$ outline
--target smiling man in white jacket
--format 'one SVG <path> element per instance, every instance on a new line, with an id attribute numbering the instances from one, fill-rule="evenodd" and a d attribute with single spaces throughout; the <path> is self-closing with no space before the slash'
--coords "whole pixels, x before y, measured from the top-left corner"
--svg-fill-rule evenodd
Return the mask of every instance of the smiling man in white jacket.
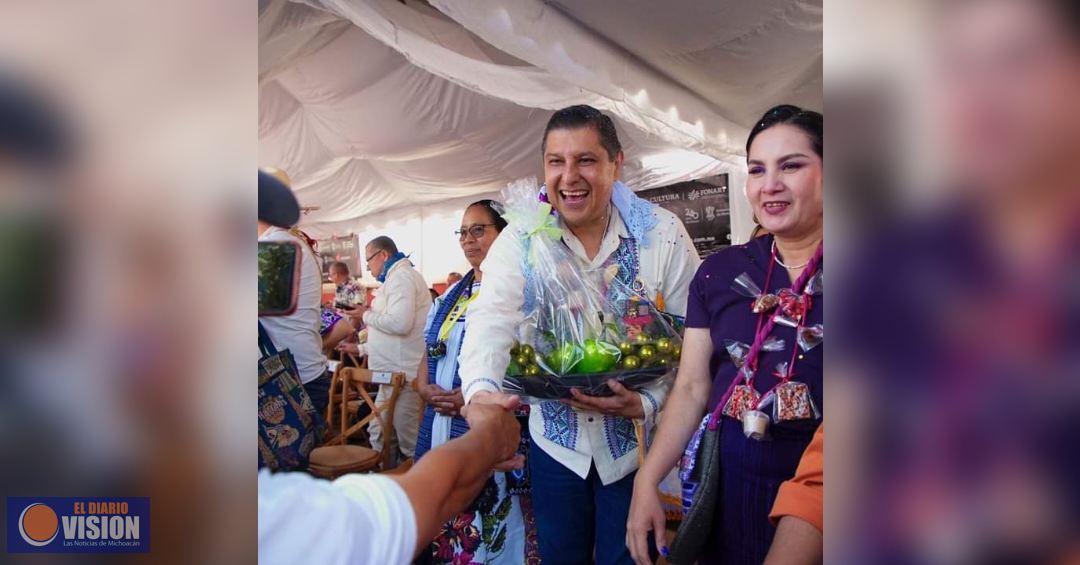
<path id="1" fill-rule="evenodd" d="M 603 565 L 633 563 L 625 543 L 625 530 L 639 450 L 634 420 L 640 420 L 649 435 L 671 386 L 661 381 L 633 392 L 615 383 L 611 397 L 593 397 L 579 393 L 568 403 L 547 400 L 531 407 L 529 424 L 532 440 L 528 456 L 539 549 L 543 563 L 595 563 Z M 631 189 L 619 181 L 624 157 L 613 121 L 593 107 L 575 106 L 557 111 L 548 122 L 541 147 L 548 198 L 556 211 L 563 242 L 583 269 L 598 271 L 612 269 L 620 280 L 649 299 L 663 297 L 669 314 L 685 316 L 690 282 L 701 261 L 685 228 L 674 214 L 634 195 Z M 524 322 L 522 308 L 530 294 L 523 236 L 512 224 L 493 243 L 483 263 L 484 288 L 470 308 L 459 368 L 465 404 L 507 401 L 502 385 L 517 327 Z"/>
<path id="2" fill-rule="evenodd" d="M 426 282 L 392 240 L 386 236 L 380 236 L 369 242 L 364 251 L 368 269 L 383 285 L 375 291 L 370 308 L 358 306 L 368 332 L 365 350 L 368 356 L 368 368 L 374 371 L 405 372 L 408 382 L 396 401 L 393 426 L 400 452 L 399 460 L 413 456 L 419 425 L 419 396 L 412 387 L 424 352 L 424 329 L 427 313 L 431 305 L 430 294 Z M 369 424 L 370 441 L 374 449 L 381 450 L 383 442 L 383 431 L 376 420 Z M 389 399 L 392 389 L 389 385 L 381 385 L 375 401 L 381 405 Z"/>

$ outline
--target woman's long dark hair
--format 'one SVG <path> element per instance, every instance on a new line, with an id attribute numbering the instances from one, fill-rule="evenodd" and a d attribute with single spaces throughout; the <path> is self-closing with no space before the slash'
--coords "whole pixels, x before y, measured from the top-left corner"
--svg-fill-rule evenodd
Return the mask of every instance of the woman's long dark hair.
<path id="1" fill-rule="evenodd" d="M 768 110 L 756 124 L 751 131 L 746 144 L 746 151 L 749 156 L 751 145 L 756 137 L 764 131 L 778 125 L 791 125 L 800 129 L 810 138 L 814 151 L 819 157 L 823 158 L 823 114 L 791 105 L 779 105 Z"/>

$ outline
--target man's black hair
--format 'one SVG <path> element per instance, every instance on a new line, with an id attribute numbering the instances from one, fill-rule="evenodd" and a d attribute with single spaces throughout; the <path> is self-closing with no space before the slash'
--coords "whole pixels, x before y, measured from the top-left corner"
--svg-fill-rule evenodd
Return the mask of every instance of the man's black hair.
<path id="1" fill-rule="evenodd" d="M 542 144 L 542 154 L 546 153 L 546 144 L 549 132 L 558 129 L 568 129 L 591 128 L 598 133 L 601 144 L 604 148 L 610 160 L 614 160 L 622 149 L 613 120 L 595 108 L 587 105 L 575 105 L 556 111 L 549 120 L 545 129 Z"/>

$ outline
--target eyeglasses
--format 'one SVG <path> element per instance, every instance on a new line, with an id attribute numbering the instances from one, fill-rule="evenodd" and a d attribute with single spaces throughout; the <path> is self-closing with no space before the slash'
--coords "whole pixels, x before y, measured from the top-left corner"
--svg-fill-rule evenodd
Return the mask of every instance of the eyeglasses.
<path id="1" fill-rule="evenodd" d="M 366 263 L 370 263 L 372 259 L 384 250 L 378 250 L 370 256 L 366 258 Z"/>
<path id="2" fill-rule="evenodd" d="M 487 227 L 496 225 L 494 224 L 476 224 L 466 228 L 455 230 L 454 233 L 458 235 L 460 240 L 465 240 L 467 235 L 471 236 L 474 239 L 478 239 L 484 236 Z"/>

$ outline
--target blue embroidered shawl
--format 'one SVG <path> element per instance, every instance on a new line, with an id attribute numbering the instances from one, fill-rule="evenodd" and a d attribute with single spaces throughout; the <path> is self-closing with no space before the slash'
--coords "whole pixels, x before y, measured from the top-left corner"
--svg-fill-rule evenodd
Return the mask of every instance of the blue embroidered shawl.
<path id="1" fill-rule="evenodd" d="M 427 348 L 434 346 L 438 341 L 438 335 L 443 323 L 458 301 L 463 295 L 466 299 L 471 296 L 475 273 L 471 269 L 460 282 L 452 287 L 440 302 L 432 321 L 425 334 L 425 343 Z M 435 412 L 430 406 L 425 409 L 419 432 L 414 455 L 416 461 L 431 448 L 431 433 Z M 451 421 L 450 439 L 458 437 L 468 431 L 468 426 L 464 418 L 456 415 Z M 429 359 L 428 366 L 428 383 L 435 383 L 438 364 L 442 362 L 450 362 L 457 363 L 457 359 L 448 359 L 444 357 L 440 359 Z M 460 387 L 461 381 L 456 368 L 453 383 L 453 387 Z"/>

